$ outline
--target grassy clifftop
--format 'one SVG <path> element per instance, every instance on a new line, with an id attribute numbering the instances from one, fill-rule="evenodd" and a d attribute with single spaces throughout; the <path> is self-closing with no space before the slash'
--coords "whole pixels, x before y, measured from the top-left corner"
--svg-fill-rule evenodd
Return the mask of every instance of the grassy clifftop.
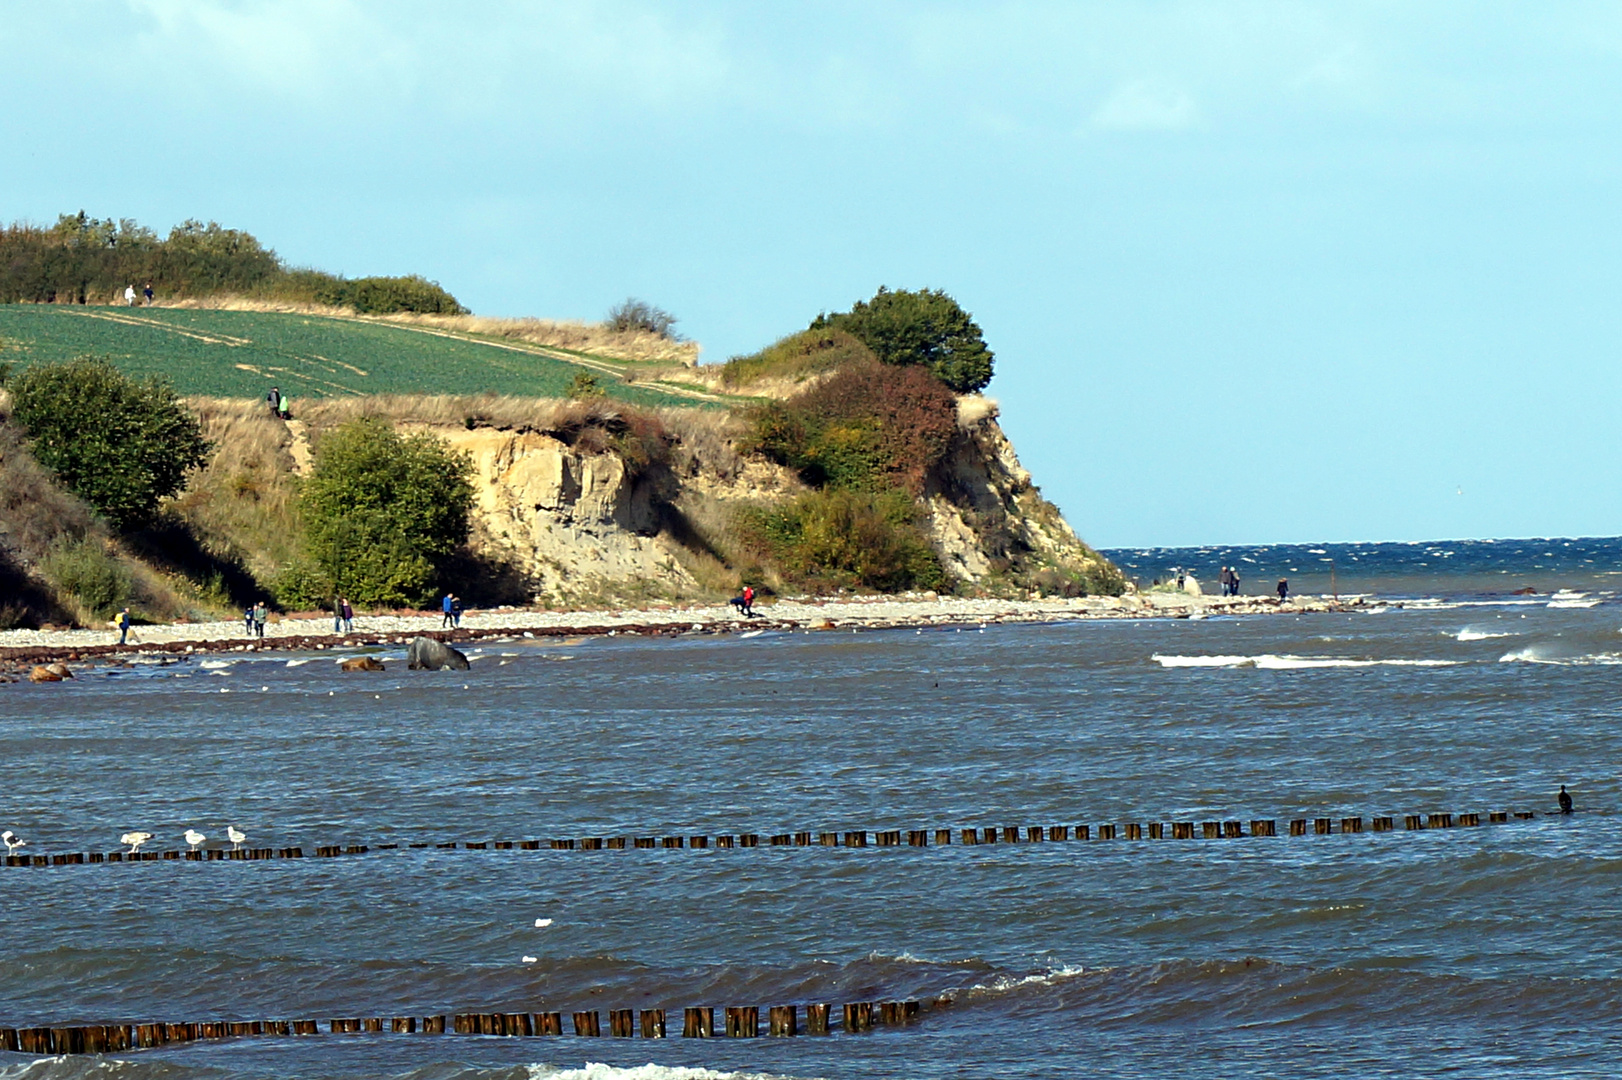
<path id="1" fill-rule="evenodd" d="M 183 395 L 258 399 L 274 384 L 295 398 L 401 394 L 473 394 L 491 391 L 534 397 L 563 397 L 580 374 L 590 375 L 607 396 L 642 406 L 713 404 L 718 397 L 681 382 L 682 365 L 657 358 L 643 360 L 590 349 L 595 343 L 587 336 L 582 348 L 538 343 L 524 322 L 445 318 L 408 321 L 313 313 L 156 307 L 143 308 L 0 304 L 0 362 L 16 367 L 89 355 L 106 356 L 129 375 L 161 375 Z"/>

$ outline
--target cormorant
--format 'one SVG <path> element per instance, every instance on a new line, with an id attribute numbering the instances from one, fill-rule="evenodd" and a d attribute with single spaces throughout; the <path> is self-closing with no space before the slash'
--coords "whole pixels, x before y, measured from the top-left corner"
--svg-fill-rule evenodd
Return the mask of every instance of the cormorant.
<path id="1" fill-rule="evenodd" d="M 1565 785 L 1561 785 L 1560 791 L 1558 797 L 1558 802 L 1562 814 L 1569 814 L 1573 812 L 1573 800 L 1571 795 L 1567 791 Z"/>

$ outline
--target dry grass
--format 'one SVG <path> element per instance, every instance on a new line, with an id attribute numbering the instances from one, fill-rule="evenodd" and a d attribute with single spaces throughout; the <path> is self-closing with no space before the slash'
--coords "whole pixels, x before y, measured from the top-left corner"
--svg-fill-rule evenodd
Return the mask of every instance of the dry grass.
<path id="1" fill-rule="evenodd" d="M 272 418 L 261 403 L 227 399 L 193 398 L 186 401 L 202 421 L 204 434 L 216 447 L 209 464 L 192 476 L 185 491 L 170 503 L 170 509 L 186 522 L 202 543 L 219 557 L 240 561 L 263 581 L 298 555 L 301 532 L 289 432 L 284 424 Z"/>
<path id="2" fill-rule="evenodd" d="M 263 299 L 234 294 L 173 300 L 160 305 L 180 308 L 302 314 L 399 324 L 462 334 L 475 334 L 630 361 L 669 363 L 684 371 L 697 365 L 701 346 L 693 342 L 677 341 L 642 331 L 614 331 L 601 324 L 531 318 L 501 319 L 470 315 L 458 316 L 406 313 L 383 315 L 358 315 L 352 308 Z"/>

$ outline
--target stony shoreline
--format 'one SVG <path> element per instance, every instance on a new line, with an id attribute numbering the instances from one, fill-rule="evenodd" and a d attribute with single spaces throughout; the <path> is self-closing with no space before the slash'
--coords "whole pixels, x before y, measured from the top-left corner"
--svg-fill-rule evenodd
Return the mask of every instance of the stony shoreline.
<path id="1" fill-rule="evenodd" d="M 780 600 L 758 608 L 756 618 L 744 618 L 727 605 L 654 605 L 638 609 L 560 612 L 531 609 L 504 609 L 465 612 L 461 628 L 443 628 L 440 614 L 357 616 L 353 633 L 332 633 L 330 613 L 313 612 L 276 617 L 266 625 L 264 639 L 248 636 L 241 621 L 152 625 L 135 627 L 129 645 L 117 645 L 117 632 L 110 629 L 0 631 L 0 673 L 25 674 L 33 665 L 54 662 L 116 662 L 121 657 L 148 654 L 181 655 L 238 651 L 339 649 L 401 643 L 421 634 L 451 642 L 513 637 L 585 636 L 615 633 L 651 636 L 696 633 L 738 633 L 753 630 L 866 630 L 1001 623 L 1040 623 L 1090 619 L 1190 618 L 1217 615 L 1281 614 L 1346 610 L 1361 605 L 1361 598 L 1299 597 L 1283 603 L 1268 597 L 1214 597 L 1155 592 L 1113 597 L 1029 600 L 1009 600 L 879 596 L 815 600 Z"/>

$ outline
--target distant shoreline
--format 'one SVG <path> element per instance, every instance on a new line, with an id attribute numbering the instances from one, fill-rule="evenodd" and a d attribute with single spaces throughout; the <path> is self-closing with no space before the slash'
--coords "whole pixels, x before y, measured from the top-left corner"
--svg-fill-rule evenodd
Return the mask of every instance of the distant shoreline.
<path id="1" fill-rule="evenodd" d="M 266 624 L 264 639 L 245 635 L 242 621 L 135 626 L 130 644 L 117 645 L 117 631 L 109 629 L 0 631 L 0 672 L 25 675 L 35 663 L 113 662 L 139 655 L 187 655 L 276 650 L 345 650 L 403 643 L 421 634 L 452 642 L 521 637 L 566 637 L 623 634 L 654 636 L 694 633 L 739 633 L 754 630 L 869 630 L 1063 622 L 1084 619 L 1187 618 L 1214 615 L 1292 614 L 1346 610 L 1361 606 L 1362 599 L 1303 596 L 1280 604 L 1275 598 L 1194 596 L 1164 592 L 1148 592 L 1116 597 L 1028 600 L 1006 600 L 883 596 L 820 600 L 782 600 L 758 607 L 756 618 L 744 618 L 727 605 L 656 605 L 645 608 L 563 612 L 534 609 L 468 610 L 459 629 L 443 628 L 441 614 L 357 616 L 351 634 L 333 633 L 330 613 L 294 613 Z"/>

